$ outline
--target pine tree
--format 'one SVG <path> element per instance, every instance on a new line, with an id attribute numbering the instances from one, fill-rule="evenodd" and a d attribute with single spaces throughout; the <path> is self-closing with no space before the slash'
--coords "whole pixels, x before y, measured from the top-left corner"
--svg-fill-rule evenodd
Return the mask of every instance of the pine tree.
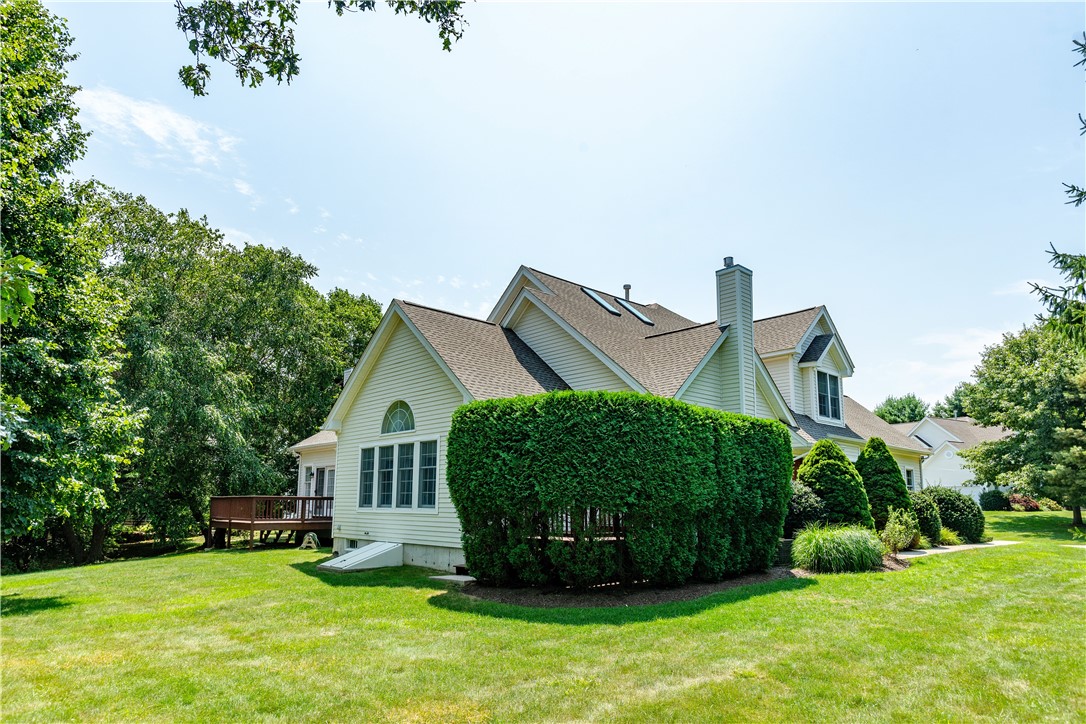
<path id="1" fill-rule="evenodd" d="M 860 475 L 839 446 L 829 440 L 821 440 L 816 443 L 801 465 L 797 474 L 797 481 L 811 488 L 824 502 L 826 521 L 831 524 L 857 524 L 874 528 L 870 505 Z"/>
<path id="2" fill-rule="evenodd" d="M 867 494 L 876 528 L 880 530 L 884 527 L 888 518 L 890 509 L 912 510 L 908 489 L 897 463 L 881 438 L 872 437 L 865 445 L 856 462 L 856 468 L 862 479 L 864 488 Z"/>

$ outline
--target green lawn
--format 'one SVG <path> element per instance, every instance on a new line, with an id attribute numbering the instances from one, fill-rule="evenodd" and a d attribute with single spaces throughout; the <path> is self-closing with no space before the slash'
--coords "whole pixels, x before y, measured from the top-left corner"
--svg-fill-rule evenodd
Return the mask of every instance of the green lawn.
<path id="1" fill-rule="evenodd" d="M 923 558 L 904 572 L 821 576 L 734 589 L 698 601 L 637 608 L 530 610 L 470 600 L 428 580 L 428 571 L 410 568 L 346 575 L 318 574 L 316 552 L 290 550 L 201 552 L 2 578 L 2 714 L 4 721 L 73 719 L 117 721 L 259 719 L 308 720 L 772 720 L 1082 720 L 1086 715 L 1086 669 L 1080 649 L 1086 637 L 1086 550 L 1068 547 L 1069 513 L 997 513 L 987 519 L 995 538 L 1025 541 L 1019 545 Z"/>

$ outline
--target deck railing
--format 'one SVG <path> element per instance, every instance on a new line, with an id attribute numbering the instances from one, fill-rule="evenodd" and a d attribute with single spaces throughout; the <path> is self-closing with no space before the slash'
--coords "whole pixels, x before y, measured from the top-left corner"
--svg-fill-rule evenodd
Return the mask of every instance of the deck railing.
<path id="1" fill-rule="evenodd" d="M 288 521 L 302 523 L 309 521 L 331 520 L 334 497 L 281 496 L 218 496 L 211 498 L 210 509 L 210 517 L 212 521 Z"/>

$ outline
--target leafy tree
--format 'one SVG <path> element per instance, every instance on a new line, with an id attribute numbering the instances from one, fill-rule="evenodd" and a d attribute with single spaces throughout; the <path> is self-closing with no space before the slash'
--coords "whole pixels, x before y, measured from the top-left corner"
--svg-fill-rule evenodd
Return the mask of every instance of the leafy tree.
<path id="1" fill-rule="evenodd" d="M 162 538 L 178 538 L 193 528 L 205 530 L 208 499 L 211 495 L 278 494 L 289 489 L 296 463 L 287 446 L 315 432 L 339 392 L 342 369 L 354 363 L 380 319 L 380 308 L 371 298 L 336 289 L 326 298 L 307 282 L 317 270 L 287 250 L 252 245 L 238 251 L 224 242 L 220 233 L 184 211 L 166 215 L 142 198 L 99 188 L 93 221 L 110 240 L 111 280 L 131 299 L 132 311 L 122 326 L 129 355 L 119 377 L 127 398 L 147 411 L 146 453 L 134 468 L 140 481 L 133 498 L 137 511 L 151 521 Z"/>
<path id="2" fill-rule="evenodd" d="M 873 528 L 874 524 L 868 499 L 860 475 L 839 446 L 829 440 L 819 440 L 803 460 L 797 473 L 797 482 L 811 489 L 824 502 L 824 518 L 830 524 L 857 524 Z"/>
<path id="3" fill-rule="evenodd" d="M 1081 507 L 1086 504 L 1086 370 L 1072 378 L 1070 388 L 1064 392 L 1071 413 L 1068 417 L 1068 426 L 1056 429 L 1056 442 L 1059 446 L 1053 457 L 1053 464 L 1046 474 L 1044 493 L 1074 509 L 1074 525 L 1083 526 Z"/>
<path id="4" fill-rule="evenodd" d="M 877 529 L 881 529 L 885 526 L 891 509 L 897 509 L 906 512 L 911 511 L 910 496 L 904 479 L 897 463 L 881 438 L 875 437 L 869 439 L 860 453 L 856 462 L 856 468 L 861 477 L 871 508 L 871 513 Z"/>
<path id="5" fill-rule="evenodd" d="M 14 0 L 0 4 L 0 73 L 2 77 L 2 170 L 0 226 L 4 258 L 20 265 L 23 272 L 41 269 L 33 306 L 22 304 L 17 325 L 5 324 L 0 331 L 6 453 L 2 461 L 2 535 L 8 559 L 21 564 L 19 539 L 41 533 L 54 522 L 76 562 L 101 558 L 109 531 L 111 502 L 120 494 L 116 472 L 139 452 L 139 417 L 120 397 L 114 380 L 124 354 L 117 328 L 125 309 L 123 298 L 103 280 L 101 265 L 103 240 L 84 224 L 77 191 L 61 181 L 71 163 L 83 153 L 86 134 L 79 128 L 72 96 L 76 88 L 67 84 L 65 66 L 73 57 L 64 24 L 34 0 Z"/>
<path id="6" fill-rule="evenodd" d="M 1050 245 L 1049 253 L 1054 267 L 1061 273 L 1066 283 L 1062 286 L 1046 287 L 1032 283 L 1033 291 L 1039 296 L 1049 315 L 1046 321 L 1050 326 L 1082 349 L 1086 349 L 1086 254 L 1063 253 L 1057 251 L 1054 245 Z M 1086 189 L 1075 184 L 1065 184 L 1065 192 L 1068 198 L 1067 203 L 1079 208 L 1086 200 Z M 1086 69 L 1086 33 L 1083 33 L 1083 41 L 1074 40 L 1074 52 L 1082 57 L 1074 65 Z M 1086 119 L 1079 113 L 1080 135 L 1086 134 Z"/>
<path id="7" fill-rule="evenodd" d="M 954 418 L 969 415 L 965 408 L 965 394 L 969 384 L 965 381 L 957 385 L 952 392 L 945 397 L 942 401 L 936 403 L 932 408 L 931 413 L 934 417 L 943 418 Z"/>
<path id="8" fill-rule="evenodd" d="M 1083 416 L 1082 404 L 1078 404 L 1076 379 L 1086 368 L 1086 353 L 1045 325 L 1038 324 L 1014 334 L 1005 334 L 1002 343 L 986 348 L 974 373 L 977 381 L 967 390 L 965 402 L 975 419 L 983 425 L 1001 425 L 1013 431 L 1007 438 L 983 443 L 962 452 L 978 484 L 1025 486 L 1042 495 L 1076 507 L 1081 506 L 1082 484 L 1061 476 L 1054 487 L 1051 474 L 1060 454 L 1074 448 L 1074 435 L 1060 431 L 1078 429 Z M 1076 521 L 1081 519 L 1080 509 L 1076 514 Z"/>
<path id="9" fill-rule="evenodd" d="M 190 6 L 182 0 L 175 0 L 178 27 L 186 34 L 189 49 L 195 57 L 195 64 L 183 66 L 179 72 L 181 82 L 197 96 L 206 95 L 206 85 L 211 73 L 205 58 L 212 58 L 230 65 L 243 85 L 258 87 L 268 76 L 280 83 L 289 82 L 299 73 L 301 56 L 295 50 L 294 29 L 301 0 L 205 0 Z M 452 42 L 460 39 L 466 22 L 461 15 L 463 0 L 384 0 L 398 14 L 415 15 L 428 23 L 436 23 L 444 51 L 451 50 Z M 375 10 L 377 0 L 329 0 L 328 4 L 338 15 Z"/>
<path id="10" fill-rule="evenodd" d="M 916 422 L 922 420 L 928 413 L 929 406 L 913 393 L 909 393 L 899 397 L 889 396 L 874 409 L 874 413 L 887 422 L 892 424 L 908 422 Z"/>

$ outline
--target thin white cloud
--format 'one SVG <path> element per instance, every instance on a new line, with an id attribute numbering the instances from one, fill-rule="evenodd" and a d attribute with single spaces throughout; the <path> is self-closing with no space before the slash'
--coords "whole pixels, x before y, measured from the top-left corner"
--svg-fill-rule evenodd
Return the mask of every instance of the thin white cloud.
<path id="1" fill-rule="evenodd" d="M 81 109 L 81 120 L 93 130 L 127 145 L 138 146 L 147 140 L 152 141 L 159 156 L 188 162 L 200 167 L 212 166 L 217 167 L 225 160 L 233 156 L 234 150 L 240 139 L 221 129 L 181 113 L 160 102 L 132 98 L 108 87 L 100 86 L 93 89 L 80 90 L 75 100 Z"/>
<path id="2" fill-rule="evenodd" d="M 294 200 L 289 197 L 285 197 L 284 201 L 287 205 L 287 209 L 288 213 L 293 214 L 299 214 L 300 208 Z"/>
<path id="3" fill-rule="evenodd" d="M 378 281 L 378 278 L 373 274 L 367 271 L 366 275 L 369 280 L 374 281 Z"/>
<path id="4" fill-rule="evenodd" d="M 226 227 L 220 230 L 224 237 L 224 241 L 229 244 L 238 249 L 242 249 L 247 245 L 256 245 L 261 243 L 249 233 L 235 228 Z"/>
<path id="5" fill-rule="evenodd" d="M 331 218 L 332 214 L 326 209 L 322 207 L 319 207 L 319 214 L 322 219 L 326 219 Z"/>
<path id="6" fill-rule="evenodd" d="M 450 286 L 454 288 L 459 289 L 463 283 L 459 276 L 453 276 L 449 281 Z"/>
<path id="7" fill-rule="evenodd" d="M 240 194 L 249 199 L 250 203 L 250 208 L 254 209 L 261 204 L 263 200 L 250 183 L 242 179 L 235 178 L 232 183 L 235 190 Z"/>
<path id="8" fill-rule="evenodd" d="M 336 236 L 337 240 L 345 242 L 346 241 L 350 241 L 351 239 L 350 235 L 349 235 L 345 233 L 341 233 Z"/>
<path id="9" fill-rule="evenodd" d="M 437 283 L 440 284 L 444 283 L 445 279 L 446 278 L 442 275 L 438 275 L 436 279 Z"/>
<path id="10" fill-rule="evenodd" d="M 324 225 L 319 225 L 313 228 L 313 234 L 324 234 L 327 230 Z"/>

